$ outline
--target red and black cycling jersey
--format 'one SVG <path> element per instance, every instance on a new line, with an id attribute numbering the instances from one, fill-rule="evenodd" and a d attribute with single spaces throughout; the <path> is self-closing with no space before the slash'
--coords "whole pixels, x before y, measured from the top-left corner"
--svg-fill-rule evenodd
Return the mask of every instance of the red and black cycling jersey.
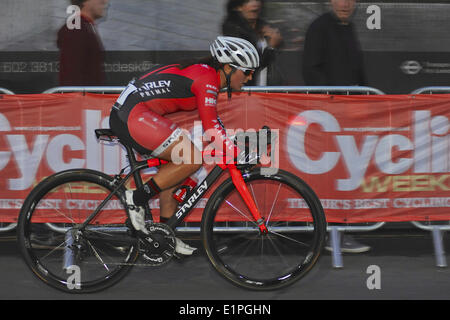
<path id="1" fill-rule="evenodd" d="M 143 105 L 149 110 L 161 116 L 179 111 L 188 111 L 197 109 L 205 132 L 210 131 L 215 138 L 216 147 L 224 145 L 227 150 L 234 151 L 234 144 L 227 139 L 224 129 L 218 119 L 216 108 L 218 95 L 220 87 L 220 77 L 217 71 L 213 68 L 205 64 L 195 64 L 180 70 L 179 65 L 162 65 L 155 66 L 138 79 L 131 82 L 118 99 L 114 107 L 122 113 L 122 121 L 128 122 L 128 116 L 134 107 L 139 105 L 141 109 Z M 133 124 L 128 123 L 128 127 Z"/>

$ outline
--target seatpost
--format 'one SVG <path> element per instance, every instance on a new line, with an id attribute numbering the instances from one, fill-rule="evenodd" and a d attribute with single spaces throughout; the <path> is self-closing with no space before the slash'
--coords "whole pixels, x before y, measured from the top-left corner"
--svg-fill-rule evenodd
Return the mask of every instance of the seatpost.
<path id="1" fill-rule="evenodd" d="M 132 148 L 126 145 L 124 145 L 126 149 L 127 153 L 127 157 L 129 161 L 130 165 L 130 170 L 133 170 L 138 164 L 138 162 L 135 156 L 134 152 Z M 141 188 L 144 184 L 142 178 L 140 174 L 140 170 L 136 170 L 133 174 L 134 179 L 136 187 L 137 188 Z M 146 214 L 150 212 L 150 208 L 148 204 L 148 202 L 145 203 L 145 208 Z M 152 216 L 151 215 L 146 218 L 153 220 Z"/>
<path id="2" fill-rule="evenodd" d="M 125 146 L 127 153 L 127 157 L 129 161 L 131 169 L 132 171 L 137 165 L 137 161 L 134 152 L 132 148 L 126 145 Z M 137 189 L 138 188 L 143 186 L 143 182 L 139 171 L 137 171 L 133 173 L 133 175 Z"/>

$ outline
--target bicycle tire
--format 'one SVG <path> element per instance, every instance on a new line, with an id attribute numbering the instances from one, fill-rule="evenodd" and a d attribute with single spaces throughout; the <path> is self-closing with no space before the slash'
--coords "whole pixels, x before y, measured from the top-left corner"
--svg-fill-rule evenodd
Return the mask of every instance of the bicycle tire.
<path id="1" fill-rule="evenodd" d="M 123 220 L 128 217 L 124 205 L 123 188 L 119 190 L 120 194 L 113 197 L 99 214 L 100 219 L 94 219 L 95 224 L 88 224 L 88 232 L 79 237 L 81 240 L 70 245 L 77 236 L 73 230 L 83 222 L 85 210 L 89 214 L 94 208 L 91 204 L 101 202 L 114 189 L 113 178 L 101 172 L 87 169 L 71 169 L 53 175 L 45 179 L 34 188 L 25 200 L 19 214 L 18 229 L 18 243 L 25 262 L 37 277 L 48 285 L 63 291 L 73 293 L 88 293 L 102 290 L 113 285 L 122 279 L 129 271 L 138 257 L 137 245 L 131 244 L 133 239 L 128 235 L 128 229 Z M 79 267 L 81 279 L 74 277 L 70 278 L 74 270 L 65 265 L 73 260 L 75 264 L 69 267 Z M 97 277 L 96 272 L 102 273 L 105 268 L 104 274 Z M 115 239 L 109 242 L 102 237 L 110 238 Z M 108 215 L 108 222 L 101 222 Z M 113 262 L 117 255 L 119 263 Z M 44 222 L 51 219 L 50 224 Z M 103 266 L 97 267 L 102 262 Z"/>
<path id="2" fill-rule="evenodd" d="M 263 175 L 258 168 L 242 175 L 247 185 L 265 221 L 269 231 L 267 235 L 262 234 L 241 198 L 230 178 L 224 181 L 211 196 L 206 205 L 202 220 L 202 241 L 209 259 L 214 269 L 226 279 L 239 287 L 254 290 L 275 290 L 291 285 L 307 274 L 317 262 L 324 244 L 326 232 L 326 220 L 320 201 L 314 192 L 303 180 L 288 172 L 279 169 L 275 175 Z M 281 201 L 277 198 L 282 195 L 298 197 Z M 278 260 L 282 261 L 282 266 L 278 267 Z"/>

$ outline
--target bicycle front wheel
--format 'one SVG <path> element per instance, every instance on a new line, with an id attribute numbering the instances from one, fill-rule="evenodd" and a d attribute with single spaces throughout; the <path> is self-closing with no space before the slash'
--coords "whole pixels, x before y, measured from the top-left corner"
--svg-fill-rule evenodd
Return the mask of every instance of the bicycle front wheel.
<path id="1" fill-rule="evenodd" d="M 60 290 L 73 293 L 82 293 L 98 291 L 112 285 L 121 279 L 128 271 L 137 258 L 138 251 L 135 239 L 129 235 L 129 230 L 125 223 L 127 216 L 124 205 L 123 190 L 119 190 L 103 207 L 96 216 L 84 229 L 80 227 L 87 218 L 114 189 L 113 179 L 109 176 L 97 171 L 85 169 L 74 169 L 52 175 L 37 185 L 26 199 L 20 211 L 18 227 L 18 241 L 24 259 L 35 275 L 46 283 Z"/>
<path id="2" fill-rule="evenodd" d="M 290 285 L 305 275 L 317 262 L 325 240 L 326 230 L 326 221 L 321 203 L 313 191 L 303 180 L 283 170 L 278 170 L 277 174 L 267 176 L 260 173 L 260 168 L 242 175 L 268 228 L 268 234 L 262 233 L 250 212 L 230 179 L 222 183 L 211 196 L 206 206 L 202 222 L 202 240 L 209 258 L 214 268 L 223 276 L 234 284 L 248 289 L 261 290 L 270 290 L 277 289 Z"/>

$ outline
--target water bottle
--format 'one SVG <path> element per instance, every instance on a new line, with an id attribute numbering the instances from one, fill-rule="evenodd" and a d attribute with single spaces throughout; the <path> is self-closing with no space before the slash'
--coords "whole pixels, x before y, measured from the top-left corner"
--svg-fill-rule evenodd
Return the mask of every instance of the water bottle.
<path id="1" fill-rule="evenodd" d="M 188 177 L 180 186 L 179 188 L 174 191 L 173 196 L 179 203 L 183 202 L 186 197 L 193 189 L 197 185 L 197 181 L 196 181 L 190 177 Z"/>

